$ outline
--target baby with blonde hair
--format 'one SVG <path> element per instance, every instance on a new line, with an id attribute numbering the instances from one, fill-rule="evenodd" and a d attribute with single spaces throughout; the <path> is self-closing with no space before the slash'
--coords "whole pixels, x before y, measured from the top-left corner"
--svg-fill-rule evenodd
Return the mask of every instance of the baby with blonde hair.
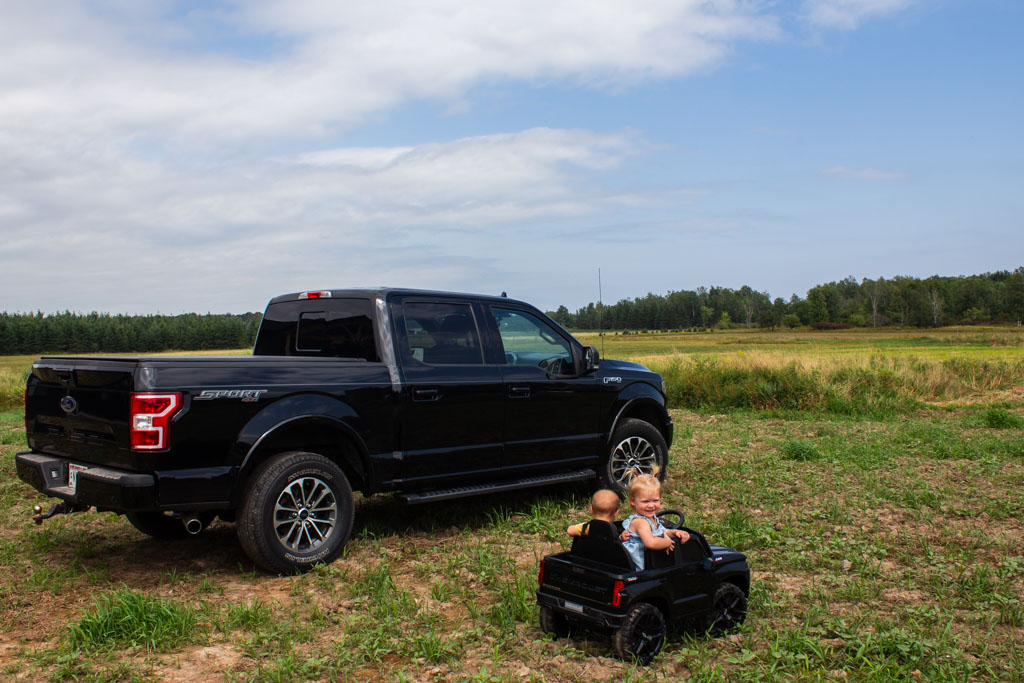
<path id="1" fill-rule="evenodd" d="M 661 507 L 661 483 L 654 475 L 646 474 L 631 479 L 628 489 L 628 499 L 634 511 L 623 523 L 623 543 L 637 570 L 644 570 L 644 548 L 655 550 L 666 550 L 667 554 L 673 551 L 676 539 L 681 543 L 686 543 L 690 537 L 687 532 L 679 529 L 667 529 L 656 516 Z"/>

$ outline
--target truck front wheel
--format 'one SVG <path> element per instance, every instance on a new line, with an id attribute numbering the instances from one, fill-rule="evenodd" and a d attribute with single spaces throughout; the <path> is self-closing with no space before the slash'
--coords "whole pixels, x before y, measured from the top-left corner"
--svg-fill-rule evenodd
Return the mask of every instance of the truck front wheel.
<path id="1" fill-rule="evenodd" d="M 254 563 L 274 573 L 291 574 L 307 571 L 316 565 L 329 563 L 341 552 L 351 533 L 354 510 L 354 498 L 350 484 L 341 469 L 332 461 L 318 454 L 305 452 L 289 452 L 280 454 L 261 464 L 248 479 L 238 514 L 236 529 L 242 547 Z"/>
<path id="2" fill-rule="evenodd" d="M 631 479 L 641 474 L 653 474 L 660 480 L 664 480 L 667 462 L 667 444 L 660 431 L 649 423 L 639 419 L 628 418 L 621 421 L 610 440 L 608 456 L 598 470 L 602 486 L 626 494 Z"/>

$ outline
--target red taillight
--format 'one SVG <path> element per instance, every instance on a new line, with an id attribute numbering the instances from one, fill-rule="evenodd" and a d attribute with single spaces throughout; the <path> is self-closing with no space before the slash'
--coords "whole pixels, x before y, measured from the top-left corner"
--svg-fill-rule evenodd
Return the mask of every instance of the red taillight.
<path id="1" fill-rule="evenodd" d="M 621 600 L 621 592 L 625 586 L 624 582 L 620 580 L 616 580 L 613 585 L 613 589 L 611 605 L 616 607 L 620 606 Z"/>
<path id="2" fill-rule="evenodd" d="M 179 410 L 182 402 L 180 393 L 154 394 L 140 393 L 131 395 L 130 408 L 130 442 L 132 450 L 158 450 L 166 448 L 168 443 L 169 421 Z"/>
<path id="3" fill-rule="evenodd" d="M 545 563 L 543 559 L 541 559 L 539 567 L 538 575 L 537 579 L 539 587 L 543 585 L 543 580 L 545 567 Z"/>

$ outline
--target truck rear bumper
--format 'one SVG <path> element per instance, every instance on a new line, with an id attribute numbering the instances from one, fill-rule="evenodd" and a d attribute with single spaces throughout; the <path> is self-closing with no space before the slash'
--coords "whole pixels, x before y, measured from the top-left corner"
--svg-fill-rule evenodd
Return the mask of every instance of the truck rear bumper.
<path id="1" fill-rule="evenodd" d="M 89 468 L 77 472 L 75 487 L 69 486 L 69 465 L 79 465 L 70 459 L 34 452 L 21 452 L 15 456 L 18 477 L 44 494 L 80 505 L 117 510 L 151 510 L 157 508 L 155 477 L 151 474 L 133 473 L 110 468 L 82 463 L 81 466 Z"/>
<path id="2" fill-rule="evenodd" d="M 625 618 L 625 614 L 616 613 L 596 608 L 590 605 L 575 603 L 546 592 L 542 589 L 536 592 L 538 606 L 551 608 L 571 620 L 585 623 L 596 628 L 610 630 L 615 630 L 619 628 Z"/>
<path id="3" fill-rule="evenodd" d="M 226 467 L 147 473 L 141 473 L 77 462 L 71 459 L 33 451 L 17 453 L 15 457 L 18 478 L 46 495 L 82 506 L 93 506 L 103 510 L 126 511 L 166 510 L 189 511 L 204 509 L 221 509 L 230 507 L 229 502 L 223 499 L 234 468 Z M 84 467 L 76 472 L 76 481 L 73 487 L 69 481 L 69 472 L 75 466 Z"/>

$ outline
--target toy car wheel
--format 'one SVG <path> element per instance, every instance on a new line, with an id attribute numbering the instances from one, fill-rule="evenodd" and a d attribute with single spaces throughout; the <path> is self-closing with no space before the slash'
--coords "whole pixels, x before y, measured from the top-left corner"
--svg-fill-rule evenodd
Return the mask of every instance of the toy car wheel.
<path id="1" fill-rule="evenodd" d="M 599 469 L 601 485 L 625 495 L 631 478 L 643 474 L 652 474 L 663 481 L 666 471 L 668 447 L 660 431 L 649 423 L 639 419 L 627 418 L 622 421 L 615 431 L 609 444 L 609 455 Z"/>
<path id="2" fill-rule="evenodd" d="M 614 643 L 618 655 L 625 660 L 633 660 L 647 665 L 661 650 L 664 644 L 666 632 L 664 616 L 659 609 L 648 603 L 639 603 L 631 608 L 622 624 L 615 634 Z"/>
<path id="3" fill-rule="evenodd" d="M 552 635 L 557 638 L 566 638 L 570 633 L 571 629 L 568 621 L 565 616 L 546 606 L 541 606 L 539 613 L 539 622 L 542 632 Z"/>
<path id="4" fill-rule="evenodd" d="M 743 591 L 735 584 L 726 582 L 720 585 L 714 595 L 712 610 L 709 614 L 707 630 L 712 636 L 719 636 L 739 626 L 745 619 L 747 611 L 747 599 Z"/>
<path id="5" fill-rule="evenodd" d="M 318 564 L 330 563 L 342 550 L 350 535 L 354 513 L 354 497 L 346 476 L 334 462 L 319 454 L 304 452 L 291 452 L 278 455 L 261 464 L 248 479 L 235 527 L 241 544 L 246 553 L 256 564 L 275 573 L 290 574 L 306 571 Z"/>
<path id="6" fill-rule="evenodd" d="M 126 519 L 139 531 L 154 538 L 165 540 L 181 539 L 189 536 L 183 523 L 181 515 L 175 512 L 145 511 L 125 512 Z M 202 513 L 199 517 L 202 528 L 205 529 L 213 520 L 215 515 L 211 513 Z"/>

